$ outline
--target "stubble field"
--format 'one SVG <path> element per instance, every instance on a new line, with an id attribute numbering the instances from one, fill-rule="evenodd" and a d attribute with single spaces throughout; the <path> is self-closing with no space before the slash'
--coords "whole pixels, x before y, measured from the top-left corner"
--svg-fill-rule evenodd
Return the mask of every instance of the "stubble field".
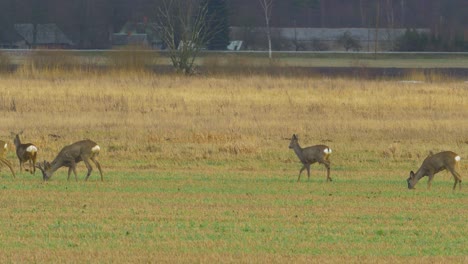
<path id="1" fill-rule="evenodd" d="M 34 176 L 24 172 L 13 178 L 4 166 L 0 173 L 0 262 L 243 262 L 317 262 L 321 263 L 346 262 L 391 262 L 462 263 L 468 261 L 468 246 L 466 178 L 468 174 L 468 83 L 458 80 L 446 80 L 418 83 L 400 82 L 396 80 L 369 80 L 313 77 L 254 75 L 181 76 L 152 74 L 143 72 L 67 73 L 50 71 L 41 73 L 19 73 L 2 75 L 0 85 L 1 139 L 11 142 L 10 131 L 24 130 L 22 141 L 35 143 L 39 149 L 39 160 L 52 160 L 63 145 L 88 137 L 101 145 L 100 161 L 105 175 L 101 183 L 96 169 L 87 183 L 83 181 L 86 169 L 81 162 L 78 167 L 79 181 L 66 180 L 67 169 L 60 169 L 49 182 L 43 183 L 39 170 Z M 416 170 L 430 151 L 436 152 L 450 149 L 462 157 L 460 169 L 464 180 L 462 190 L 452 192 L 453 178 L 445 171 L 436 175 L 431 190 L 426 189 L 427 178 L 422 179 L 414 191 L 407 190 L 406 181 L 410 170 Z M 310 182 L 303 173 L 300 183 L 296 182 L 301 164 L 288 145 L 292 133 L 298 134 L 301 146 L 325 144 L 332 148 L 332 183 L 326 183 L 326 172 L 323 166 L 313 165 Z M 18 171 L 14 147 L 10 145 L 8 157 Z"/>

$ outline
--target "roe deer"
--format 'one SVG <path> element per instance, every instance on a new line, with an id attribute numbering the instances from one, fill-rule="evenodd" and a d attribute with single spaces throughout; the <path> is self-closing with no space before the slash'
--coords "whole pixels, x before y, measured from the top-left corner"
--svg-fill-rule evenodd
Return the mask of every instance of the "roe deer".
<path id="1" fill-rule="evenodd" d="M 72 170 L 75 176 L 75 179 L 77 182 L 76 165 L 78 162 L 83 161 L 85 164 L 88 170 L 85 181 L 87 181 L 92 171 L 90 160 L 96 165 L 99 171 L 101 177 L 101 181 L 103 181 L 103 177 L 101 168 L 100 164 L 96 159 L 100 151 L 99 145 L 93 141 L 89 140 L 83 140 L 74 143 L 70 145 L 63 147 L 54 160 L 50 163 L 45 161 L 37 166 L 42 172 L 44 181 L 49 180 L 55 171 L 62 167 L 69 167 L 67 180 L 71 179 L 69 178 Z"/>
<path id="2" fill-rule="evenodd" d="M 289 146 L 290 150 L 292 148 L 300 160 L 302 162 L 303 166 L 300 170 L 298 178 L 298 183 L 300 180 L 300 176 L 304 169 L 307 169 L 308 176 L 308 180 L 310 180 L 310 165 L 317 162 L 324 165 L 327 170 L 327 181 L 332 181 L 330 174 L 330 164 L 329 157 L 332 151 L 328 146 L 324 145 L 317 145 L 304 148 L 301 148 L 298 142 L 298 137 L 294 134 L 291 139 Z"/>
<path id="3" fill-rule="evenodd" d="M 29 161 L 29 165 L 30 169 L 29 170 L 31 174 L 35 174 L 35 167 L 38 149 L 37 148 L 34 144 L 30 143 L 22 144 L 20 139 L 19 136 L 24 132 L 22 131 L 18 133 L 17 134 L 12 132 L 11 133 L 12 136 L 14 136 L 14 143 L 16 147 L 16 153 L 19 160 L 20 166 L 20 172 L 22 172 L 24 165 L 24 163 Z M 28 168 L 24 170 L 28 171 Z"/>
<path id="4" fill-rule="evenodd" d="M 1 140 L 0 141 L 0 162 L 8 167 L 12 173 L 12 174 L 15 179 L 15 174 L 11 164 L 6 158 L 6 154 L 8 149 L 8 145 L 5 141 Z"/>
<path id="5" fill-rule="evenodd" d="M 430 189 L 432 180 L 435 174 L 439 172 L 444 170 L 448 170 L 454 176 L 455 182 L 453 189 L 454 191 L 458 182 L 461 190 L 461 175 L 456 171 L 455 167 L 459 165 L 460 156 L 455 153 L 451 151 L 445 151 L 436 154 L 432 154 L 432 151 L 429 155 L 423 162 L 421 166 L 415 174 L 412 170 L 410 173 L 410 176 L 407 180 L 408 185 L 408 189 L 413 189 L 417 183 L 422 177 L 427 176 L 429 177 L 428 182 L 428 189 Z"/>

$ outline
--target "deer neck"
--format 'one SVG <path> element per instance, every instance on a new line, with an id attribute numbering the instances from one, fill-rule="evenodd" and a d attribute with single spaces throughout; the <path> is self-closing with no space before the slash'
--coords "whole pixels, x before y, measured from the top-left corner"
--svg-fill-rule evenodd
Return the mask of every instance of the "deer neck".
<path id="1" fill-rule="evenodd" d="M 16 136 L 14 140 L 14 143 L 17 149 L 21 144 L 21 142 L 18 136 Z"/>
<path id="2" fill-rule="evenodd" d="M 56 170 L 57 171 L 61 166 L 62 168 L 62 166 L 61 162 L 57 162 L 57 160 L 55 160 L 51 162 L 51 165 L 46 171 L 47 178 L 50 178 Z"/>
<path id="3" fill-rule="evenodd" d="M 418 182 L 419 180 L 425 176 L 426 176 L 425 170 L 423 168 L 419 168 L 421 169 L 418 169 L 417 173 L 416 171 L 414 178 L 415 176 L 415 182 Z"/>
<path id="4" fill-rule="evenodd" d="M 293 149 L 296 154 L 301 161 L 304 161 L 303 154 L 303 150 L 300 146 L 298 142 L 297 144 L 295 144 L 293 145 Z"/>

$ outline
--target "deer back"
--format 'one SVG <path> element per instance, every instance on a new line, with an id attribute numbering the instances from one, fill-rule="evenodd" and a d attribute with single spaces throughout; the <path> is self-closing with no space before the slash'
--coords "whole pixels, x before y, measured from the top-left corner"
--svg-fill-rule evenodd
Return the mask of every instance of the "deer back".
<path id="1" fill-rule="evenodd" d="M 458 155 L 455 153 L 451 151 L 445 151 L 439 153 L 428 156 L 423 162 L 421 166 L 420 170 L 424 170 L 430 172 L 436 173 L 445 169 L 450 168 L 454 168 L 455 165 L 457 161 L 456 158 Z"/>
<path id="2" fill-rule="evenodd" d="M 323 160 L 324 159 L 329 155 L 331 154 L 331 150 L 328 146 L 324 145 L 317 145 L 313 146 L 307 147 L 303 149 L 303 155 L 305 160 L 310 162 Z"/>
<path id="3" fill-rule="evenodd" d="M 84 156 L 89 157 L 95 153 L 96 149 L 93 150 L 94 147 L 99 146 L 94 141 L 88 140 L 83 140 L 74 143 L 70 145 L 63 147 L 54 160 L 51 165 L 65 163 L 61 166 L 65 166 L 73 161 L 78 162 L 82 160 Z"/>

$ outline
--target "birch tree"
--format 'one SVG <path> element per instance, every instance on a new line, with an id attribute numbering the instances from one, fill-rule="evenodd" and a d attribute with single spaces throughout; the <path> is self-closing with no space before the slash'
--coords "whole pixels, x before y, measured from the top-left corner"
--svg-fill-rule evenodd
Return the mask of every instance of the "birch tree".
<path id="1" fill-rule="evenodd" d="M 268 44 L 268 48 L 269 58 L 271 61 L 272 57 L 272 47 L 271 34 L 270 21 L 272 8 L 273 4 L 273 0 L 259 0 L 260 4 L 262 8 L 263 14 L 265 19 L 266 31 L 267 38 Z"/>

